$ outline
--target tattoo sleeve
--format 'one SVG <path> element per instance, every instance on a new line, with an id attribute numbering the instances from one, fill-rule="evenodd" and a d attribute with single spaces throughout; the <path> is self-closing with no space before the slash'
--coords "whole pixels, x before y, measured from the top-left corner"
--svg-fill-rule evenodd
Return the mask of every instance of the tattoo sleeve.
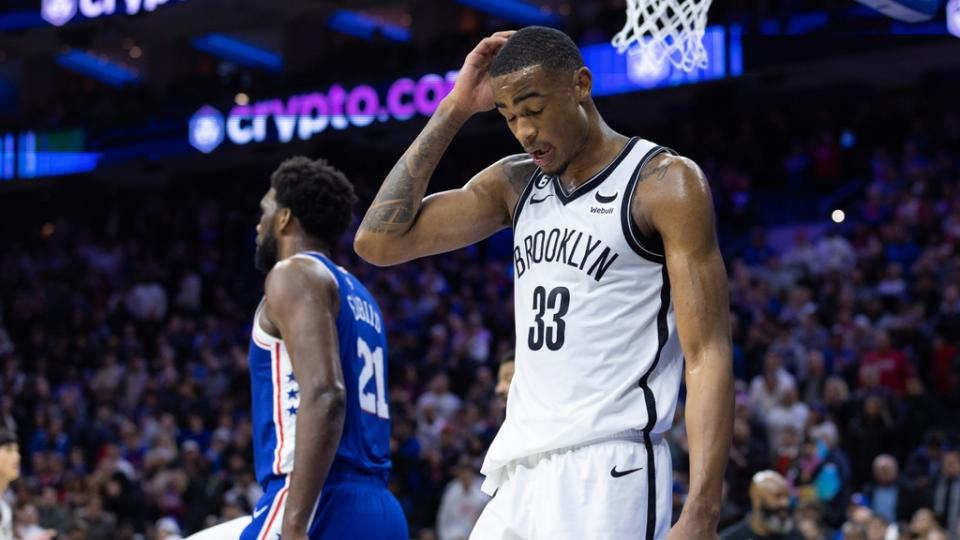
<path id="1" fill-rule="evenodd" d="M 463 124 L 465 120 L 457 117 L 441 106 L 431 118 L 420 134 L 390 171 L 361 223 L 361 228 L 370 232 L 389 235 L 401 235 L 407 232 L 412 226 L 419 210 L 431 176 L 450 143 Z"/>
<path id="2" fill-rule="evenodd" d="M 537 168 L 529 156 L 520 154 L 509 157 L 500 164 L 503 176 L 509 184 L 516 200 L 520 198 L 528 182 Z M 514 207 L 516 203 L 510 205 L 506 214 L 504 225 L 512 225 Z"/>

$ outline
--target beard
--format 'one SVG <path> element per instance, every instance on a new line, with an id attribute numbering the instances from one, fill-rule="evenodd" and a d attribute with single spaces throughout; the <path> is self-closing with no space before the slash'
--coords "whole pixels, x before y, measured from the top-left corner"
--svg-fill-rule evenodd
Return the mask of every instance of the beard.
<path id="1" fill-rule="evenodd" d="M 264 273 L 269 273 L 270 271 L 277 262 L 278 256 L 278 244 L 276 238 L 271 234 L 267 234 L 259 245 L 256 246 L 255 255 L 255 267 Z"/>
<path id="2" fill-rule="evenodd" d="M 794 527 L 793 519 L 788 515 L 783 515 L 777 512 L 770 512 L 764 509 L 763 516 L 763 523 L 765 528 L 770 532 L 776 534 L 787 534 L 793 531 Z"/>

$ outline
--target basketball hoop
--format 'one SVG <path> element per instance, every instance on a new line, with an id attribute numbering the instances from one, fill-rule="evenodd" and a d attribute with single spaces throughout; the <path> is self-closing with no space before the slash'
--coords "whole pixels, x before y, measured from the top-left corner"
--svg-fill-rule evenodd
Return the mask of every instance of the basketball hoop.
<path id="1" fill-rule="evenodd" d="M 633 55 L 643 55 L 645 60 L 661 64 L 667 59 L 679 69 L 689 72 L 696 68 L 707 68 L 707 56 L 703 43 L 708 10 L 713 0 L 627 0 L 627 20 L 625 26 L 611 41 L 620 53 L 627 51 Z"/>

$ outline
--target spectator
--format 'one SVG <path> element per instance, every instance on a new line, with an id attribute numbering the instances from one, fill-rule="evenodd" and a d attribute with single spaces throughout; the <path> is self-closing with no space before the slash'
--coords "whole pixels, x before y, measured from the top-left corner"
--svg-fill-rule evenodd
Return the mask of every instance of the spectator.
<path id="1" fill-rule="evenodd" d="M 904 394 L 906 380 L 913 374 L 913 369 L 903 352 L 892 347 L 889 334 L 884 331 L 878 331 L 875 337 L 876 344 L 873 349 L 865 354 L 861 366 L 861 384 L 864 384 L 864 372 L 871 370 L 879 377 L 879 381 L 882 386 L 898 395 Z"/>
<path id="2" fill-rule="evenodd" d="M 795 528 L 790 512 L 788 487 L 784 478 L 774 471 L 762 471 L 753 476 L 750 489 L 751 511 L 742 522 L 724 531 L 720 536 L 721 540 L 740 540 L 763 539 L 788 540 L 803 540 L 802 535 Z"/>
<path id="3" fill-rule="evenodd" d="M 737 509 L 741 513 L 750 508 L 750 499 L 749 494 L 750 480 L 755 474 L 768 467 L 770 462 L 767 445 L 753 436 L 750 424 L 747 420 L 739 417 L 734 420 L 733 438 L 730 453 L 730 460 L 726 473 L 726 480 L 728 487 L 727 498 Z"/>
<path id="4" fill-rule="evenodd" d="M 26 504 L 21 507 L 17 513 L 16 522 L 16 535 L 19 540 L 51 540 L 56 536 L 57 531 L 53 529 L 46 529 L 40 526 L 38 522 L 38 513 L 36 508 L 31 504 Z"/>
<path id="5" fill-rule="evenodd" d="M 950 531 L 957 531 L 960 526 L 960 450 L 951 450 L 943 454 L 940 476 L 933 485 L 933 511 L 938 522 L 943 525 Z"/>
<path id="6" fill-rule="evenodd" d="M 497 381 L 495 389 L 495 393 L 496 395 L 506 399 L 515 370 L 515 365 L 514 354 L 510 353 L 502 359 L 498 369 Z"/>
<path id="7" fill-rule="evenodd" d="M 116 517 L 112 514 L 104 512 L 101 500 L 99 496 L 92 496 L 83 511 L 78 513 L 79 520 L 87 534 L 87 540 L 116 540 L 117 534 Z"/>
<path id="8" fill-rule="evenodd" d="M 765 421 L 768 432 L 769 441 L 771 448 L 781 448 L 781 438 L 785 429 L 790 428 L 795 433 L 803 433 L 810 411 L 806 404 L 798 401 L 797 389 L 791 386 L 785 389 L 781 395 L 780 403 L 765 412 Z"/>
<path id="9" fill-rule="evenodd" d="M 914 496 L 910 486 L 906 485 L 900 477 L 898 464 L 895 458 L 887 454 L 882 454 L 874 459 L 873 466 L 873 482 L 865 488 L 864 494 L 870 502 L 870 506 L 875 514 L 889 523 L 902 522 L 908 521 L 915 509 Z"/>
<path id="10" fill-rule="evenodd" d="M 763 373 L 752 380 L 750 386 L 750 401 L 753 405 L 755 413 L 762 415 L 781 402 L 784 393 L 789 389 L 796 387 L 795 379 L 782 367 L 781 358 L 774 353 L 768 353 L 764 360 Z"/>
<path id="11" fill-rule="evenodd" d="M 847 438 L 848 452 L 854 465 L 854 482 L 860 485 L 869 478 L 871 464 L 876 457 L 882 453 L 893 451 L 895 447 L 896 427 L 885 402 L 880 396 L 872 395 L 864 399 L 861 413 L 851 420 Z"/>
<path id="12" fill-rule="evenodd" d="M 449 390 L 449 379 L 445 373 L 437 373 L 430 381 L 428 391 L 421 396 L 417 403 L 417 410 L 422 417 L 426 408 L 431 408 L 439 417 L 449 421 L 459 409 L 461 405 L 461 400 Z"/>
<path id="13" fill-rule="evenodd" d="M 164 517 L 157 521 L 156 527 L 158 540 L 182 540 L 179 526 L 176 520 L 170 517 Z"/>
<path id="14" fill-rule="evenodd" d="M 69 511 L 58 500 L 57 492 L 55 488 L 51 486 L 45 486 L 42 491 L 41 499 L 37 506 L 38 522 L 39 526 L 44 529 L 52 529 L 57 531 L 62 534 L 66 533 L 70 527 L 72 522 Z"/>
<path id="15" fill-rule="evenodd" d="M 913 539 L 926 539 L 931 534 L 939 530 L 939 526 L 933 512 L 927 508 L 921 508 L 915 512 L 909 524 L 908 529 Z"/>
<path id="16" fill-rule="evenodd" d="M 467 540 L 473 527 L 490 498 L 480 490 L 483 479 L 475 472 L 474 467 L 467 456 L 462 456 L 455 468 L 455 478 L 447 485 L 442 498 L 437 519 L 437 535 L 440 540 Z"/>

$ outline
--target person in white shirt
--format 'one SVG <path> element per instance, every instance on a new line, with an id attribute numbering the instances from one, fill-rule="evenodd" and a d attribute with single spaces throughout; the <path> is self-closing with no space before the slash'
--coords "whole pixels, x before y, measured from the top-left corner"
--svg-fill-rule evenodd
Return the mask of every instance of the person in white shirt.
<path id="1" fill-rule="evenodd" d="M 13 517 L 11 508 L 3 496 L 11 483 L 20 476 L 20 458 L 19 449 L 16 437 L 12 432 L 5 430 L 0 430 L 0 540 L 14 540 L 13 531 Z"/>
<path id="2" fill-rule="evenodd" d="M 803 433 L 809 413 L 809 407 L 798 400 L 796 387 L 790 387 L 783 392 L 780 403 L 766 411 L 764 418 L 768 433 L 770 447 L 775 449 L 780 447 L 783 433 L 786 429 L 791 428 L 797 433 Z"/>
<path id="3" fill-rule="evenodd" d="M 449 380 L 446 374 L 440 373 L 433 376 L 428 386 L 428 391 L 419 398 L 417 404 L 417 410 L 422 416 L 425 408 L 433 407 L 437 414 L 447 420 L 450 421 L 461 407 L 461 401 L 456 395 L 449 391 Z"/>
<path id="4" fill-rule="evenodd" d="M 755 413 L 762 417 L 771 409 L 780 403 L 784 393 L 789 389 L 797 387 L 794 377 L 782 367 L 782 362 L 779 355 L 771 351 L 765 356 L 763 373 L 753 378 L 750 385 L 749 394 L 750 402 Z"/>
<path id="5" fill-rule="evenodd" d="M 477 475 L 468 457 L 463 456 L 456 466 L 456 476 L 447 486 L 442 497 L 437 518 L 437 532 L 439 540 L 467 540 L 477 520 L 491 497 L 481 491 L 482 478 Z"/>

